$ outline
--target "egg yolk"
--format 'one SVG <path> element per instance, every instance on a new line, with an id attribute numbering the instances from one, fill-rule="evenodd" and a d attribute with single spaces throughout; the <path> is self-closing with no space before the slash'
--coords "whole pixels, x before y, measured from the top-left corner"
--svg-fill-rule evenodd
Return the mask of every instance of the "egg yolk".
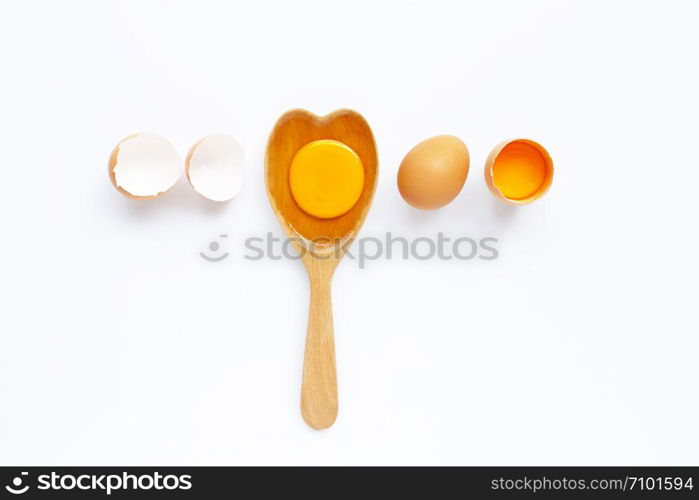
<path id="1" fill-rule="evenodd" d="M 362 192 L 364 184 L 364 169 L 360 158 L 353 150 L 343 143 L 333 140 L 317 140 L 306 145 L 297 152 L 291 162 L 289 173 L 290 188 L 294 200 L 306 213 L 324 219 L 337 217 L 349 211 L 357 202 Z"/>
<path id="2" fill-rule="evenodd" d="M 492 168 L 493 181 L 504 197 L 515 200 L 527 198 L 535 194 L 545 182 L 547 169 L 546 162 L 544 158 L 537 148 L 529 144 L 521 142 L 513 142 L 504 147 L 496 159 Z"/>

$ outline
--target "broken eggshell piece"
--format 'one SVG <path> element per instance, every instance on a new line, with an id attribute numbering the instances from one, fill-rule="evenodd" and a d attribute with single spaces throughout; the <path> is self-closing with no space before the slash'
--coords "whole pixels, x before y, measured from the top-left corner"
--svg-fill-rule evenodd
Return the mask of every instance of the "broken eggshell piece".
<path id="1" fill-rule="evenodd" d="M 193 189 L 206 198 L 213 201 L 222 202 L 227 201 L 235 197 L 242 189 L 244 174 L 244 152 L 240 144 L 233 138 L 226 135 L 217 134 L 205 137 L 193 145 L 186 158 L 185 167 L 186 176 Z"/>
<path id="2" fill-rule="evenodd" d="M 117 190 L 126 196 L 133 199 L 152 199 L 167 191 L 173 187 L 181 175 L 181 158 L 170 142 L 158 135 L 147 133 L 139 133 L 128 136 L 117 144 L 110 156 L 108 168 L 110 180 Z"/>

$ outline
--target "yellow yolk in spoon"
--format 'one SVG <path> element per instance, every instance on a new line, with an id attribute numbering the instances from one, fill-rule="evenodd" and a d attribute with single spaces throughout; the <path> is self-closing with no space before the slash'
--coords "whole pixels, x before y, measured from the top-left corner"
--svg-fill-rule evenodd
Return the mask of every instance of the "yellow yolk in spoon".
<path id="1" fill-rule="evenodd" d="M 506 198 L 516 200 L 526 199 L 537 192 L 545 182 L 547 169 L 546 161 L 540 152 L 532 145 L 521 142 L 513 142 L 504 147 L 493 164 L 492 171 L 494 184 Z"/>
<path id="2" fill-rule="evenodd" d="M 357 202 L 362 192 L 364 184 L 364 169 L 360 158 L 353 150 L 343 143 L 333 140 L 318 140 L 305 145 L 297 152 L 291 162 L 289 173 L 289 182 L 292 195 L 297 204 L 308 214 L 325 219 L 337 217 L 349 211 Z"/>

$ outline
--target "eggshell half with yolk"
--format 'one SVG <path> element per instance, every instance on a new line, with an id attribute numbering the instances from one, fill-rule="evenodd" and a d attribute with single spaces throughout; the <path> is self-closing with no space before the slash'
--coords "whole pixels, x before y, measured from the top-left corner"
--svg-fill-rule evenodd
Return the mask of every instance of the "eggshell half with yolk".
<path id="1" fill-rule="evenodd" d="M 492 193 L 501 200 L 512 205 L 520 205 L 532 203 L 543 196 L 548 190 L 552 184 L 554 169 L 552 160 L 546 149 L 537 142 L 527 139 L 515 139 L 504 141 L 497 145 L 491 152 L 486 161 L 485 168 L 485 177 L 486 183 Z"/>

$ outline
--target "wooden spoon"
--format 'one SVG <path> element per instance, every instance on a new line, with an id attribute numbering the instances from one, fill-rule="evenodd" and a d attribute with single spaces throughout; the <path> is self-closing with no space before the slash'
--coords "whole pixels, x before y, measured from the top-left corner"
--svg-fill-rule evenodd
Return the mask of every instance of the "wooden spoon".
<path id="1" fill-rule="evenodd" d="M 310 303 L 301 395 L 301 412 L 306 424 L 315 429 L 329 428 L 334 422 L 338 412 L 338 403 L 331 298 L 331 280 L 335 269 L 356 236 L 369 210 L 375 190 L 378 174 L 378 164 L 376 147 L 371 129 L 362 116 L 352 110 L 339 110 L 323 117 L 300 109 L 287 112 L 278 120 L 268 140 L 265 162 L 266 187 L 272 207 L 279 221 L 301 255 L 310 280 Z M 357 153 L 361 160 L 365 171 L 364 187 L 358 202 L 346 213 L 333 219 L 322 219 L 308 214 L 299 207 L 292 196 L 289 183 L 289 167 L 294 156 L 299 149 L 310 142 L 323 139 L 333 139 L 344 143 Z"/>

